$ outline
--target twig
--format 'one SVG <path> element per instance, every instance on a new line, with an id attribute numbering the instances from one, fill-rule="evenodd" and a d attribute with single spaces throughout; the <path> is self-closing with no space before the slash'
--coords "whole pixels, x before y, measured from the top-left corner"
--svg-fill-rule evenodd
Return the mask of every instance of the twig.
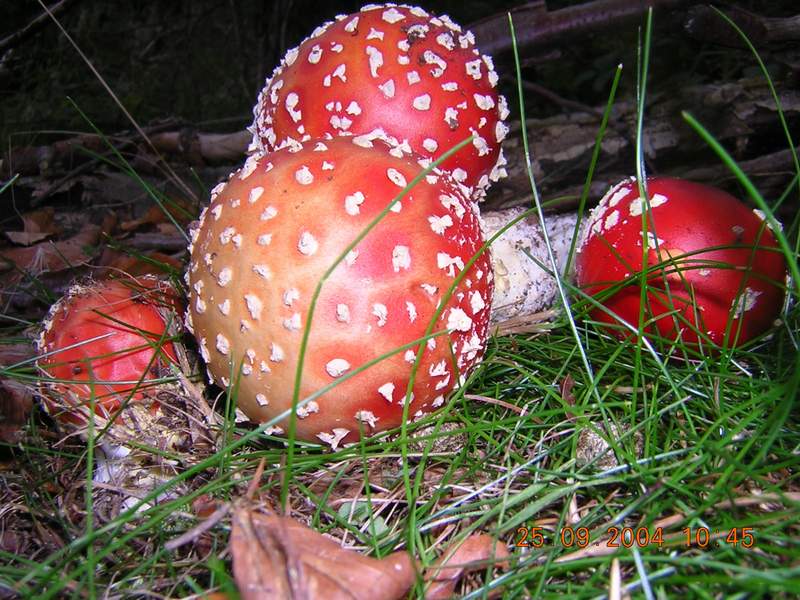
<path id="1" fill-rule="evenodd" d="M 601 109 L 564 97 L 541 85 L 528 81 L 523 81 L 522 84 L 524 89 L 547 99 L 560 106 L 580 112 L 585 112 L 596 116 L 600 120 L 603 116 L 603 112 Z"/>
<path id="2" fill-rule="evenodd" d="M 163 545 L 167 551 L 172 551 L 182 546 L 195 540 L 201 535 L 212 528 L 227 515 L 231 508 L 231 503 L 225 503 L 218 508 L 211 515 L 196 526 L 188 530 L 179 536 L 168 541 Z"/>
<path id="3" fill-rule="evenodd" d="M 567 38 L 619 25 L 624 22 L 641 17 L 651 6 L 655 9 L 669 9 L 692 3 L 692 0 L 647 0 L 643 1 L 621 0 L 598 0 L 554 11 L 547 11 L 543 2 L 533 2 L 514 9 L 510 11 L 515 25 L 517 45 L 524 48 L 545 46 L 562 41 Z M 494 55 L 509 51 L 512 49 L 507 14 L 501 13 L 479 21 L 470 25 L 482 52 Z"/>
<path id="4" fill-rule="evenodd" d="M 504 407 L 521 415 L 525 413 L 525 409 L 501 400 L 482 395 L 472 394 L 465 394 L 464 397 L 469 400 L 473 400 Z"/>
<path id="5" fill-rule="evenodd" d="M 760 46 L 769 42 L 796 41 L 800 39 L 800 15 L 782 18 L 768 18 L 734 6 L 725 10 L 726 14 L 744 33 L 753 45 Z M 740 35 L 723 20 L 713 7 L 705 5 L 699 5 L 690 9 L 687 13 L 684 28 L 689 35 L 703 41 L 736 48 L 744 48 L 745 45 Z"/>
<path id="6" fill-rule="evenodd" d="M 47 9 L 21 29 L 0 40 L 0 55 L 13 48 L 32 36 L 44 27 L 49 21 L 49 17 Z M 58 15 L 77 4 L 77 0 L 62 0 L 48 9 L 51 15 Z"/>

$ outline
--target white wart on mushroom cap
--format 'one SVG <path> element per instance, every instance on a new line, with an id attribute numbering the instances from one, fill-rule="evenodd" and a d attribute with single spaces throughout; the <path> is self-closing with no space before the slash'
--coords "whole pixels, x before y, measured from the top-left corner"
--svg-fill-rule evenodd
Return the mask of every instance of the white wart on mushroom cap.
<path id="1" fill-rule="evenodd" d="M 217 192 L 192 233 L 191 263 L 187 278 L 190 289 L 189 321 L 212 376 L 226 386 L 232 370 L 241 368 L 238 405 L 253 421 L 262 422 L 290 408 L 299 349 L 314 289 L 326 269 L 422 168 L 418 163 L 377 142 L 370 148 L 361 147 L 350 138 L 338 138 L 264 155 L 255 155 Z M 441 405 L 449 391 L 479 362 L 486 342 L 493 281 L 488 253 L 480 255 L 448 299 L 447 290 L 483 243 L 474 205 L 444 173 L 428 175 L 404 197 L 334 271 L 323 287 L 313 318 L 300 395 L 301 400 L 375 358 L 423 336 L 440 303 L 445 304 L 433 331 L 451 331 L 427 343 L 416 377 L 409 414 L 414 418 Z M 405 395 L 417 347 L 401 352 L 353 376 L 298 411 L 297 434 L 304 439 L 322 439 L 333 444 L 357 437 L 360 426 L 367 433 L 400 425 Z"/>
<path id="2" fill-rule="evenodd" d="M 318 28 L 300 46 L 289 51 L 280 65 L 268 79 L 254 109 L 253 138 L 251 149 L 271 151 L 282 146 L 325 136 L 370 134 L 404 144 L 421 156 L 434 159 L 471 135 L 475 136 L 471 147 L 465 148 L 442 165 L 456 180 L 471 188 L 476 199 L 482 197 L 490 182 L 505 176 L 505 163 L 500 146 L 508 130 L 503 121 L 508 113 L 505 99 L 496 93 L 497 76 L 490 57 L 480 55 L 471 32 L 463 30 L 446 16 L 433 16 L 419 8 L 400 5 L 368 5 L 358 13 L 342 15 Z"/>

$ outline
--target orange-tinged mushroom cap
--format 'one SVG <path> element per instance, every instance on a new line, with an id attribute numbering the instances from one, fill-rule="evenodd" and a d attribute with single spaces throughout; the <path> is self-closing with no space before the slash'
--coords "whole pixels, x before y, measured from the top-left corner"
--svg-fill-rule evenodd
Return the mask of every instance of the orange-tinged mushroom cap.
<path id="1" fill-rule="evenodd" d="M 423 170 L 416 161 L 376 141 L 361 146 L 356 138 L 337 138 L 251 158 L 213 197 L 193 235 L 190 269 L 187 276 L 190 289 L 189 321 L 212 376 L 226 386 L 238 372 L 238 405 L 253 421 L 264 422 L 291 407 L 298 354 L 314 290 L 323 275 L 372 220 Z M 413 389 L 412 416 L 434 409 L 479 360 L 487 337 L 492 278 L 488 253 L 480 255 L 448 298 L 446 292 L 483 244 L 476 211 L 461 187 L 443 173 L 430 174 L 409 191 L 335 269 L 324 284 L 313 316 L 300 393 L 301 400 L 376 358 L 423 337 L 438 308 L 442 307 L 432 332 L 445 333 L 427 342 Z M 418 345 L 414 345 L 355 375 L 298 410 L 297 432 L 300 438 L 337 442 L 362 428 L 368 433 L 397 426 L 402 420 L 404 399 Z"/>

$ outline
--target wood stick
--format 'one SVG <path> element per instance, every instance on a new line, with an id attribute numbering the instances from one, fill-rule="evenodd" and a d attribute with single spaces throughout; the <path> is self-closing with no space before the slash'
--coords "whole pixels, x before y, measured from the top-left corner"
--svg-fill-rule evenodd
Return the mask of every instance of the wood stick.
<path id="1" fill-rule="evenodd" d="M 521 48 L 540 47 L 564 41 L 569 38 L 620 25 L 643 16 L 650 7 L 660 10 L 677 8 L 693 2 L 685 0 L 597 0 L 550 12 L 542 1 L 531 2 L 510 11 L 513 20 L 517 45 Z M 468 25 L 474 34 L 481 52 L 493 55 L 499 55 L 512 49 L 508 17 L 506 13 L 501 13 Z"/>

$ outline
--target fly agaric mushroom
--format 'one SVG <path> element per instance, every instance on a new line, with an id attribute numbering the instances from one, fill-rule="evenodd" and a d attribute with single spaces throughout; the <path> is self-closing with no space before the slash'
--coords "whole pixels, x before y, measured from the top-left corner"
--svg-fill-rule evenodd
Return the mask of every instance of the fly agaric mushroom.
<path id="1" fill-rule="evenodd" d="M 163 375 L 169 363 L 177 360 L 169 332 L 167 314 L 179 308 L 175 292 L 168 284 L 151 277 L 141 277 L 75 284 L 62 299 L 54 305 L 45 321 L 38 343 L 38 350 L 42 355 L 37 362 L 38 366 L 52 381 L 46 380 L 46 405 L 56 419 L 78 425 L 86 424 L 90 401 L 94 398 L 95 414 L 110 420 L 126 400 L 136 403 L 145 397 L 148 384 Z"/>
<path id="2" fill-rule="evenodd" d="M 535 214 L 519 219 L 526 209 L 521 206 L 497 211 L 483 212 L 482 217 L 484 233 L 487 239 L 492 239 L 495 234 L 512 222 L 517 221 L 491 243 L 491 255 L 494 277 L 494 289 L 491 319 L 493 325 L 522 318 L 550 308 L 553 304 L 557 293 L 557 280 L 551 273 L 551 266 L 544 237 L 545 229 L 553 251 L 559 273 L 563 273 L 567 259 L 577 219 L 577 212 L 548 215 L 544 229 Z"/>
<path id="3" fill-rule="evenodd" d="M 317 138 L 339 135 L 370 135 L 398 143 L 425 158 L 435 158 L 472 135 L 473 143 L 444 162 L 441 169 L 450 171 L 455 180 L 473 189 L 476 199 L 483 196 L 489 183 L 506 175 L 500 145 L 508 130 L 503 121 L 508 113 L 506 100 L 494 90 L 498 79 L 490 57 L 479 55 L 472 32 L 464 31 L 446 16 L 432 16 L 420 8 L 392 4 L 364 6 L 358 14 L 342 15 L 316 29 L 310 37 L 289 52 L 266 83 L 254 109 L 252 151 L 268 151 Z"/>
<path id="4" fill-rule="evenodd" d="M 191 263 L 186 277 L 191 291 L 187 324 L 195 335 L 211 376 L 226 386 L 237 376 L 238 406 L 252 421 L 263 422 L 291 408 L 298 354 L 314 291 L 321 277 L 373 219 L 422 171 L 416 161 L 381 143 L 342 137 L 249 157 L 243 168 L 212 194 L 211 203 L 192 232 Z M 433 333 L 448 332 L 427 340 L 417 371 L 408 415 L 415 417 L 442 405 L 446 396 L 479 361 L 487 336 L 493 277 L 487 252 L 478 256 L 449 297 L 445 294 L 483 244 L 476 209 L 461 187 L 442 172 L 432 172 L 411 189 L 335 269 L 323 286 L 312 319 L 299 396 L 302 400 L 376 358 L 422 338 L 438 309 Z M 416 344 L 363 370 L 297 410 L 296 433 L 302 439 L 337 443 L 400 425 L 417 349 Z"/>
<path id="5" fill-rule="evenodd" d="M 647 179 L 648 203 L 640 196 L 636 179 L 626 180 L 611 189 L 592 212 L 576 262 L 577 283 L 590 295 L 607 294 L 600 302 L 633 327 L 639 323 L 640 293 L 638 273 L 642 270 L 643 242 L 646 246 L 647 289 L 645 312 L 645 330 L 671 340 L 680 340 L 693 346 L 700 342 L 732 346 L 749 340 L 768 329 L 778 314 L 783 301 L 786 264 L 771 230 L 760 215 L 732 196 L 718 189 L 684 180 L 668 178 Z M 614 323 L 615 319 L 597 308 L 591 314 L 601 322 Z M 616 328 L 617 334 L 624 338 L 628 332 Z"/>
<path id="6" fill-rule="evenodd" d="M 120 490 L 135 489 L 137 494 L 114 499 L 115 510 L 123 510 L 136 505 L 145 510 L 150 504 L 140 504 L 139 498 L 176 475 L 181 455 L 186 455 L 190 430 L 192 435 L 191 456 L 195 458 L 210 448 L 206 431 L 201 435 L 204 411 L 180 392 L 180 388 L 162 380 L 171 363 L 180 362 L 180 346 L 173 340 L 172 325 L 178 323 L 177 314 L 181 304 L 173 287 L 153 276 L 76 283 L 50 311 L 37 344 L 40 355 L 36 365 L 46 377 L 41 388 L 45 406 L 51 416 L 69 432 L 76 432 L 85 438 L 92 424 L 96 433 L 103 432 L 97 439 L 94 481 L 113 484 L 113 490 L 101 488 L 94 499 L 102 503 L 103 495 L 118 494 Z M 157 500 L 172 497 L 182 492 L 174 488 L 158 496 Z"/>

